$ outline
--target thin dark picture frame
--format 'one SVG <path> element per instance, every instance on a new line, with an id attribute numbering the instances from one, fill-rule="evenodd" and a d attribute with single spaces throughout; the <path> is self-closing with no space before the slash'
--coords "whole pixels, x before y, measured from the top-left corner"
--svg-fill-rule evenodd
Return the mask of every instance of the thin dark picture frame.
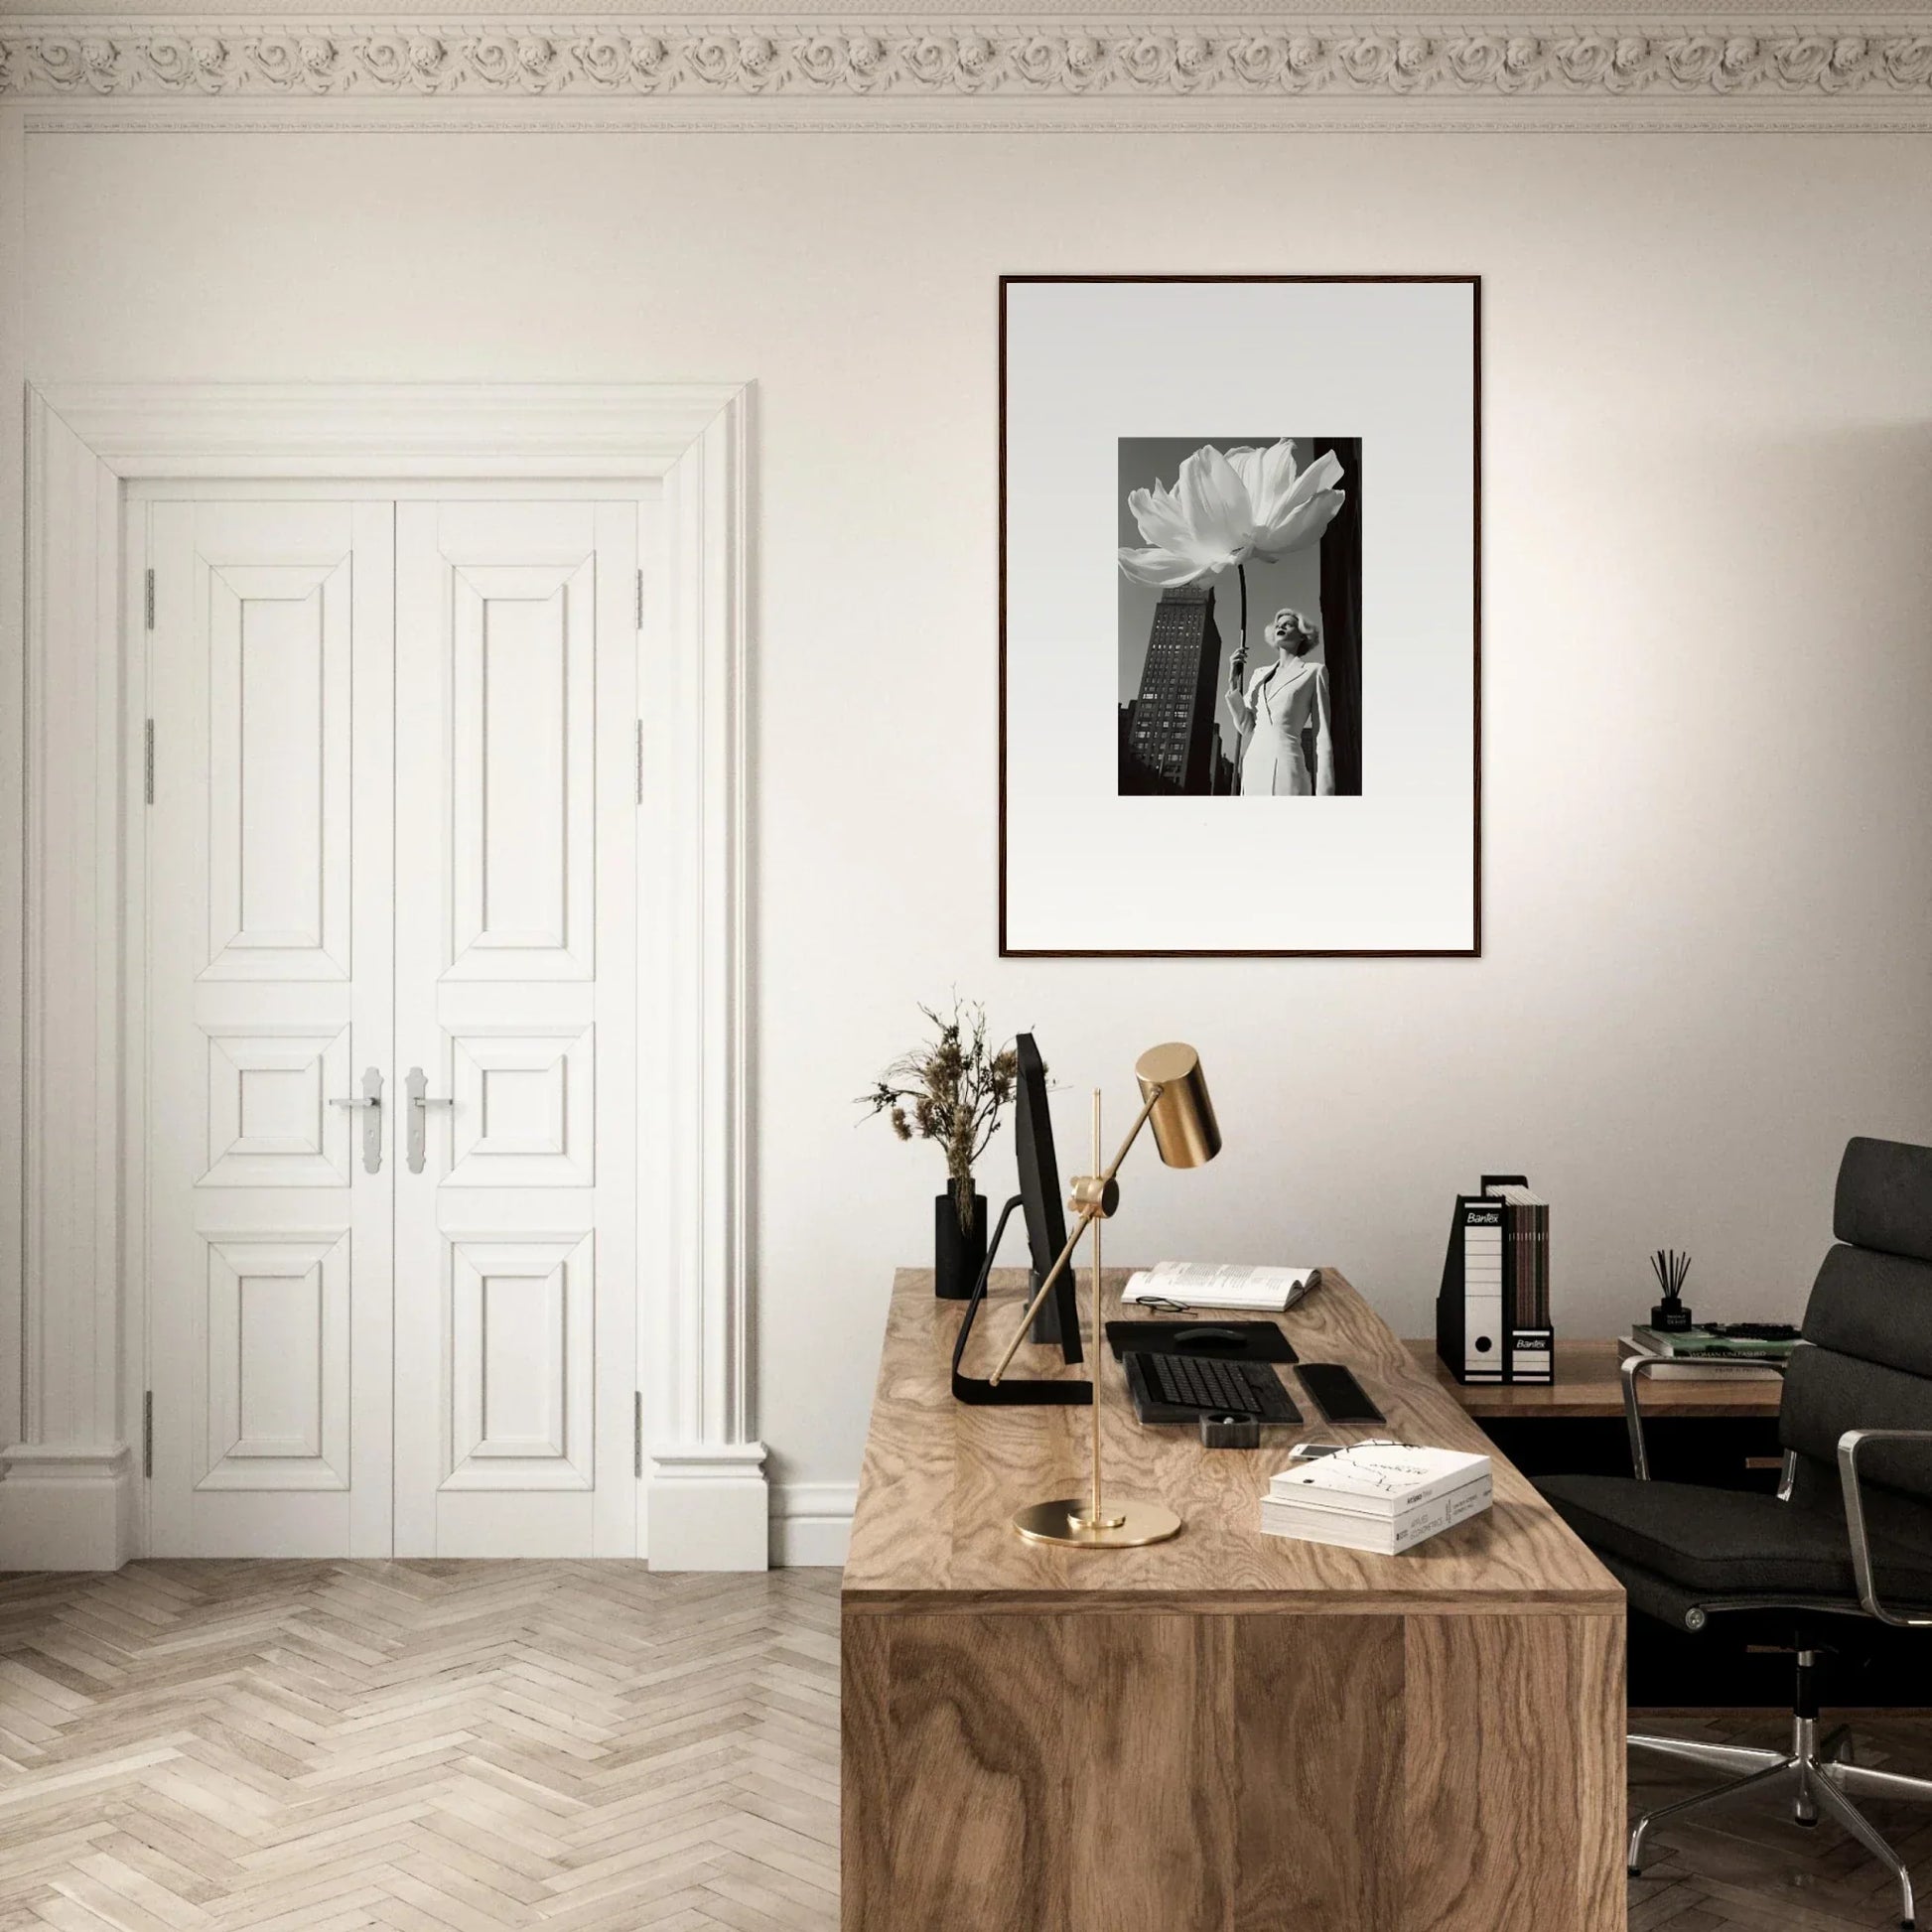
<path id="1" fill-rule="evenodd" d="M 1481 957 L 1483 936 L 1482 804 L 1482 277 L 1478 274 L 1001 274 L 998 295 L 998 956 L 1016 958 L 1416 958 L 1472 959 Z M 1170 284 L 1207 286 L 1242 284 L 1295 285 L 1458 285 L 1470 289 L 1472 337 L 1472 419 L 1471 674 L 1472 680 L 1471 933 L 1469 946 L 1449 948 L 1088 948 L 1012 946 L 1008 931 L 1008 510 L 1009 290 L 1020 285 L 1082 285 Z"/>

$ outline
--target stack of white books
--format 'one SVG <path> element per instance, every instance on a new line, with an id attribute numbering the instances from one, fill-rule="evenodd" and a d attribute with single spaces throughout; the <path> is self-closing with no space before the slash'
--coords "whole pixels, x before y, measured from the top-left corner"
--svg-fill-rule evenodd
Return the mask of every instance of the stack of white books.
<path id="1" fill-rule="evenodd" d="M 1261 1503 L 1261 1528 L 1267 1533 L 1389 1555 L 1401 1553 L 1491 1507 L 1491 1464 L 1484 1454 L 1385 1444 L 1358 1445 L 1330 1455 L 1299 1461 L 1275 1475 Z"/>

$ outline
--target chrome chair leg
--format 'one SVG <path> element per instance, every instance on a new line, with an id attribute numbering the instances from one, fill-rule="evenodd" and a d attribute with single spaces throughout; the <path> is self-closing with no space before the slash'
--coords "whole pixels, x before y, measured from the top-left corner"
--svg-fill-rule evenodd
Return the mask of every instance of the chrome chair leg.
<path id="1" fill-rule="evenodd" d="M 1914 1924 L 1914 1897 L 1910 1875 L 1905 1863 L 1839 1787 L 1833 1777 L 1806 1775 L 1819 1806 L 1863 1846 L 1870 1855 L 1893 1873 L 1900 1890 L 1900 1925 L 1909 1932 Z"/>
<path id="2" fill-rule="evenodd" d="M 1793 1816 L 1800 1824 L 1815 1825 L 1821 1813 L 1837 1823 L 1892 1874 L 1900 1892 L 1900 1924 L 1909 1932 L 1914 1925 L 1915 1902 L 1908 1867 L 1853 1802 L 1852 1792 L 1886 1799 L 1932 1802 L 1932 1779 L 1913 1777 L 1856 1763 L 1851 1728 L 1843 1724 L 1820 1739 L 1814 1718 L 1794 1717 L 1790 1753 L 1645 1734 L 1630 1734 L 1627 1743 L 1691 1763 L 1744 1773 L 1715 1787 L 1649 1811 L 1636 1820 L 1628 1841 L 1627 1867 L 1636 1876 L 1645 1839 L 1653 1826 L 1790 1777 L 1794 1783 Z"/>
<path id="3" fill-rule="evenodd" d="M 1627 1867 L 1631 1875 L 1637 1875 L 1643 1843 L 1648 1832 L 1657 1824 L 1729 1799 L 1784 1778 L 1802 1779 L 1803 1768 L 1799 1760 L 1781 1756 L 1774 1762 L 1731 1781 L 1654 1809 L 1642 1815 L 1632 1829 L 1628 1844 Z"/>
<path id="4" fill-rule="evenodd" d="M 1842 1756 L 1823 1765 L 1822 1772 L 1843 1790 L 1876 1797 L 1932 1803 L 1932 1781 L 1861 1765 Z"/>
<path id="5" fill-rule="evenodd" d="M 1801 1768 L 1793 1800 L 1792 1813 L 1794 1822 L 1802 1827 L 1814 1828 L 1818 1820 L 1818 1809 L 1811 1791 L 1811 1765 L 1817 1760 L 1817 1725 L 1815 1717 L 1794 1716 L 1792 1723 L 1792 1739 L 1791 1756 Z"/>
<path id="6" fill-rule="evenodd" d="M 1710 1768 L 1745 1773 L 1785 1762 L 1790 1754 L 1779 1750 L 1632 1732 L 1625 1740 L 1629 1746 L 1645 1749 Z"/>

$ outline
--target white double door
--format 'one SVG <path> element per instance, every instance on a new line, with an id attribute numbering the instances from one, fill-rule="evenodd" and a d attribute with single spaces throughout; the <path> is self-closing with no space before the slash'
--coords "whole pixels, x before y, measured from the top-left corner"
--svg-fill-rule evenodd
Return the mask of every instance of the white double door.
<path id="1" fill-rule="evenodd" d="M 635 1552 L 635 734 L 640 536 L 655 507 L 646 500 L 431 498 L 346 488 L 326 500 L 159 497 L 137 505 L 153 576 L 147 675 L 154 739 L 146 881 L 146 1210 L 152 1451 L 148 1544 L 154 1555 L 621 1555 Z"/>

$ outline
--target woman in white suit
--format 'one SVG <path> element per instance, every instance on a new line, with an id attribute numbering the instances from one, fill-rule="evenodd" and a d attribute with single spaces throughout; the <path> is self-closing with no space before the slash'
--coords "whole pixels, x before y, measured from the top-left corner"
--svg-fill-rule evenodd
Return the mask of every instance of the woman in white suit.
<path id="1" fill-rule="evenodd" d="M 1243 698 L 1241 684 L 1247 654 L 1245 640 L 1233 657 L 1225 703 L 1244 744 L 1240 763 L 1241 795 L 1333 795 L 1335 786 L 1326 665 L 1308 661 L 1318 634 L 1311 621 L 1292 608 L 1277 612 L 1264 634 L 1278 649 L 1278 658 L 1255 674 Z M 1312 724 L 1314 768 L 1311 775 L 1304 735 Z"/>

